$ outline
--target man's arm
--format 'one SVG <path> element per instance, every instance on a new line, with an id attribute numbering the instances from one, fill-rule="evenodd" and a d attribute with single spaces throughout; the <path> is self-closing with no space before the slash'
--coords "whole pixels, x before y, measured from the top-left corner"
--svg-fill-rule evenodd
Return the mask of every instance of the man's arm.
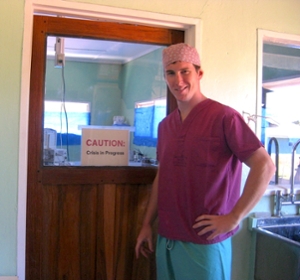
<path id="1" fill-rule="evenodd" d="M 212 231 L 212 234 L 207 238 L 210 240 L 221 234 L 228 232 L 234 229 L 259 201 L 263 195 L 271 179 L 275 172 L 275 167 L 270 157 L 266 151 L 265 148 L 261 147 L 252 154 L 245 162 L 246 165 L 250 167 L 250 169 L 243 192 L 240 198 L 230 213 L 222 216 L 212 215 L 202 215 L 196 218 L 193 228 L 204 227 L 198 234 L 202 235 L 208 232 Z"/>
<path id="2" fill-rule="evenodd" d="M 158 185 L 158 181 L 159 171 L 157 171 L 157 173 L 153 183 L 149 201 L 141 230 L 137 239 L 137 241 L 135 249 L 136 256 L 138 259 L 140 252 L 143 256 L 148 257 L 149 253 L 151 253 L 154 251 L 153 244 L 152 224 L 153 222 L 157 216 L 157 201 Z"/>

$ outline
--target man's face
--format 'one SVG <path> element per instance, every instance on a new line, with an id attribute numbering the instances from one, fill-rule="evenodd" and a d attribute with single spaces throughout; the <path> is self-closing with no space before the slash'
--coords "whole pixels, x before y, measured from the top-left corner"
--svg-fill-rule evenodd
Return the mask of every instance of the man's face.
<path id="1" fill-rule="evenodd" d="M 196 94 L 200 93 L 200 87 L 199 82 L 202 77 L 203 73 L 200 68 L 197 72 L 193 64 L 185 62 L 177 62 L 166 66 L 164 74 L 166 82 L 172 94 L 173 94 L 177 101 L 186 102 L 190 101 Z"/>

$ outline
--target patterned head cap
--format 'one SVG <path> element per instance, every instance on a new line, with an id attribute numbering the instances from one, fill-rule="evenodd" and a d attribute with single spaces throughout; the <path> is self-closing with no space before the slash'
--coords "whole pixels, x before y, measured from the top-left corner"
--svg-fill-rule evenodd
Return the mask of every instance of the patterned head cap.
<path id="1" fill-rule="evenodd" d="M 183 43 L 179 43 L 179 44 L 172 45 L 164 49 L 162 54 L 163 60 L 163 66 L 164 68 L 170 64 L 171 64 L 178 61 L 191 63 L 195 65 L 201 67 L 199 55 L 196 49 L 187 44 Z"/>

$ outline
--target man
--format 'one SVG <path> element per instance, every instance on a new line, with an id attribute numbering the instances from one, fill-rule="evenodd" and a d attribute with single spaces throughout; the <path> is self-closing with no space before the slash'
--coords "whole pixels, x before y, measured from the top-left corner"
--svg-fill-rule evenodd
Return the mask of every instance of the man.
<path id="1" fill-rule="evenodd" d="M 157 278 L 161 280 L 192 280 L 196 279 L 205 280 L 229 280 L 231 273 L 231 237 L 238 229 L 239 223 L 249 212 L 261 198 L 275 170 L 274 164 L 259 140 L 247 125 L 239 113 L 233 109 L 208 98 L 201 92 L 200 81 L 203 75 L 199 57 L 196 49 L 186 44 L 182 43 L 165 48 L 163 52 L 163 63 L 165 79 L 171 92 L 177 100 L 178 108 L 164 119 L 159 125 L 158 134 L 157 156 L 159 163 L 158 171 L 154 181 L 148 206 L 141 231 L 137 239 L 136 250 L 137 257 L 141 254 L 145 256 L 154 251 L 152 240 L 152 223 L 158 215 L 158 238 L 156 248 Z M 250 168 L 242 195 L 240 195 L 241 173 L 242 161 Z"/>

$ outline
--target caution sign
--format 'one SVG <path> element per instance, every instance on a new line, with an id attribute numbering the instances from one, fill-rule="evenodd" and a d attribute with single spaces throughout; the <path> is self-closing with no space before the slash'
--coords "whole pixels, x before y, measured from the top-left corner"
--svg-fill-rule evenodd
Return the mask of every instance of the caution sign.
<path id="1" fill-rule="evenodd" d="M 128 166 L 129 149 L 129 130 L 105 129 L 82 128 L 81 153 L 81 165 L 86 166 Z"/>

